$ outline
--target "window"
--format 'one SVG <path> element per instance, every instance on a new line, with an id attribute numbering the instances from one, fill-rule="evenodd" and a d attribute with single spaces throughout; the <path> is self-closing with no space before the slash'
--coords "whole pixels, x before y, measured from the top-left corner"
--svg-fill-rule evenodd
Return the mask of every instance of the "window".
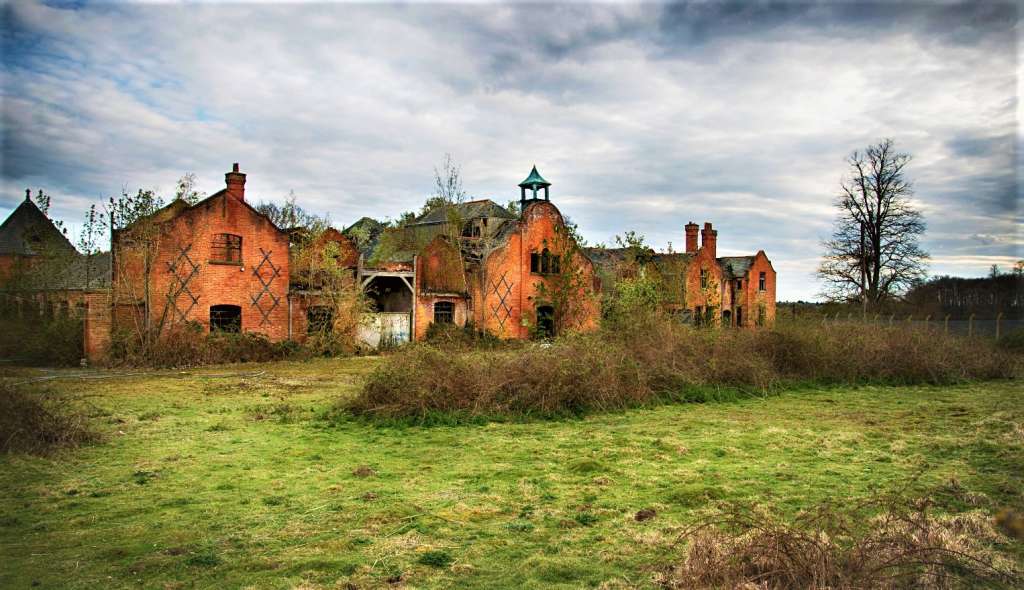
<path id="1" fill-rule="evenodd" d="M 542 274 L 560 274 L 560 257 L 551 253 L 546 247 L 541 253 L 531 253 L 531 272 Z"/>
<path id="2" fill-rule="evenodd" d="M 766 291 L 766 273 L 764 272 L 760 272 L 759 277 L 759 291 Z"/>
<path id="3" fill-rule="evenodd" d="M 331 308 L 326 306 L 314 306 L 307 309 L 307 334 L 311 335 L 316 334 L 328 334 L 332 332 L 333 328 L 333 313 Z"/>
<path id="4" fill-rule="evenodd" d="M 241 255 L 241 250 L 242 240 L 241 236 L 230 234 L 217 234 L 214 238 L 211 248 L 211 262 L 220 263 L 241 264 L 242 260 Z"/>
<path id="5" fill-rule="evenodd" d="M 700 269 L 700 285 L 702 289 L 707 288 L 708 284 L 708 274 L 706 269 Z"/>
<path id="6" fill-rule="evenodd" d="M 241 331 L 241 307 L 234 305 L 215 305 L 210 307 L 210 332 L 224 332 L 237 333 Z"/>
<path id="7" fill-rule="evenodd" d="M 738 290 L 742 289 L 742 279 L 736 279 L 736 289 Z"/>
<path id="8" fill-rule="evenodd" d="M 453 302 L 447 301 L 441 301 L 434 304 L 434 323 L 453 323 L 454 319 L 454 306 Z"/>
<path id="9" fill-rule="evenodd" d="M 743 324 L 743 320 L 742 307 L 737 305 L 736 310 L 736 325 L 738 326 L 742 326 Z"/>

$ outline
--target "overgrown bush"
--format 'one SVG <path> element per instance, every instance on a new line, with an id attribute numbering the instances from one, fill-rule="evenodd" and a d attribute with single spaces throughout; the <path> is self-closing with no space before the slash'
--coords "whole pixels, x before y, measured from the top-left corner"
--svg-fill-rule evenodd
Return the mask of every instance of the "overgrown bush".
<path id="1" fill-rule="evenodd" d="M 35 315 L 29 315 L 21 318 L 9 316 L 0 319 L 0 357 L 24 365 L 59 366 L 77 365 L 83 357 L 83 325 L 80 319 L 63 315 L 51 318 Z"/>
<path id="2" fill-rule="evenodd" d="M 98 434 L 90 428 L 86 415 L 67 396 L 54 396 L 5 384 L 0 384 L 0 452 L 21 452 L 44 454 L 61 447 L 75 446 L 99 439 Z"/>
<path id="3" fill-rule="evenodd" d="M 998 342 L 1001 349 L 1017 353 L 1024 353 L 1024 328 L 1018 328 L 1001 337 Z"/>
<path id="4" fill-rule="evenodd" d="M 272 342 L 260 333 L 206 333 L 202 326 L 196 323 L 188 323 L 158 337 L 146 339 L 133 332 L 114 332 L 109 354 L 111 364 L 129 366 L 178 367 L 238 362 L 262 362 L 278 360 L 302 354 L 302 348 L 293 341 Z"/>
<path id="5" fill-rule="evenodd" d="M 830 504 L 799 515 L 791 522 L 757 507 L 731 504 L 683 533 L 687 545 L 679 564 L 667 568 L 659 578 L 663 587 L 672 589 L 738 588 L 779 589 L 863 589 L 1011 587 L 1022 582 L 1017 565 L 994 550 L 994 545 L 1007 541 L 995 529 L 991 518 L 980 512 L 946 515 L 934 514 L 930 500 L 883 499 L 840 510 Z"/>
<path id="6" fill-rule="evenodd" d="M 629 407 L 666 399 L 702 401 L 773 392 L 783 385 L 805 382 L 821 383 L 946 384 L 975 379 L 1010 378 L 1017 374 L 1020 361 L 985 342 L 945 335 L 936 331 L 911 327 L 889 328 L 852 324 L 839 326 L 791 325 L 772 330 L 701 330 L 676 322 L 641 317 L 634 325 L 556 339 L 550 344 L 529 344 L 517 350 L 459 352 L 427 344 L 414 345 L 397 352 L 370 374 L 359 395 L 343 403 L 343 408 L 356 414 L 427 421 L 443 414 L 473 417 L 518 416 L 558 416 Z"/>

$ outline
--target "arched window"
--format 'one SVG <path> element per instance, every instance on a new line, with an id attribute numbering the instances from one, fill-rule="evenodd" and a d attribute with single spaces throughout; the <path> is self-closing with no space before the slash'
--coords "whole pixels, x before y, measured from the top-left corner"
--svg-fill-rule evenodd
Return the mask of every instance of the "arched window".
<path id="1" fill-rule="evenodd" d="M 214 305 L 210 307 L 210 332 L 226 332 L 237 333 L 241 331 L 241 307 L 234 305 Z"/>
<path id="2" fill-rule="evenodd" d="M 242 237 L 238 235 L 223 233 L 221 234 L 216 234 L 211 245 L 211 257 L 210 262 L 217 263 L 242 264 L 241 250 L 242 244 Z"/>
<path id="3" fill-rule="evenodd" d="M 439 301 L 434 304 L 434 323 L 453 323 L 454 319 L 454 306 L 453 302 L 447 301 Z"/>

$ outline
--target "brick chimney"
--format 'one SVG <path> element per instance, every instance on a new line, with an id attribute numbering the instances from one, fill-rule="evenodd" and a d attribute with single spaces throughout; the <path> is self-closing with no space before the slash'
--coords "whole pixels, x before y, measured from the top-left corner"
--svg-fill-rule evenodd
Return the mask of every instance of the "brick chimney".
<path id="1" fill-rule="evenodd" d="M 698 246 L 698 232 L 699 226 L 691 221 L 685 226 L 685 253 L 696 253 Z"/>
<path id="2" fill-rule="evenodd" d="M 241 201 L 244 201 L 244 190 L 246 175 L 239 172 L 239 163 L 234 163 L 231 172 L 225 174 L 226 188 L 227 194 Z"/>
<path id="3" fill-rule="evenodd" d="M 701 233 L 701 248 L 710 250 L 710 256 L 715 259 L 716 256 L 717 230 L 712 229 L 712 224 L 709 222 L 705 222 L 704 227 Z"/>

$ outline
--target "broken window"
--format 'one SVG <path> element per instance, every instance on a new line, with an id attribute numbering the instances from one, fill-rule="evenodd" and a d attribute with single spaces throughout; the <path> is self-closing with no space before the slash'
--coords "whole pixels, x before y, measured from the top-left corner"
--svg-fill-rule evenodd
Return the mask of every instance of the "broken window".
<path id="1" fill-rule="evenodd" d="M 700 271 L 700 285 L 702 289 L 707 288 L 708 284 L 708 275 L 707 270 L 702 268 Z"/>
<path id="2" fill-rule="evenodd" d="M 551 337 L 555 335 L 554 308 L 549 305 L 544 305 L 536 307 L 537 319 L 537 335 L 543 337 Z"/>
<path id="3" fill-rule="evenodd" d="M 454 319 L 454 306 L 453 302 L 447 301 L 441 301 L 434 304 L 434 323 L 453 323 Z"/>
<path id="4" fill-rule="evenodd" d="M 211 245 L 211 262 L 242 264 L 241 252 L 242 238 L 237 235 L 223 233 L 221 234 L 216 234 Z"/>
<path id="5" fill-rule="evenodd" d="M 324 306 L 312 306 L 307 311 L 307 334 L 328 334 L 332 332 L 333 328 L 333 311 L 330 307 Z"/>
<path id="6" fill-rule="evenodd" d="M 542 274 L 560 274 L 560 260 L 559 256 L 553 254 L 546 248 L 540 253 L 531 253 L 531 272 Z"/>
<path id="7" fill-rule="evenodd" d="M 766 291 L 766 273 L 764 272 L 760 272 L 759 277 L 759 291 Z"/>
<path id="8" fill-rule="evenodd" d="M 225 332 L 236 333 L 240 332 L 241 322 L 241 307 L 234 305 L 215 305 L 210 307 L 210 332 Z"/>

